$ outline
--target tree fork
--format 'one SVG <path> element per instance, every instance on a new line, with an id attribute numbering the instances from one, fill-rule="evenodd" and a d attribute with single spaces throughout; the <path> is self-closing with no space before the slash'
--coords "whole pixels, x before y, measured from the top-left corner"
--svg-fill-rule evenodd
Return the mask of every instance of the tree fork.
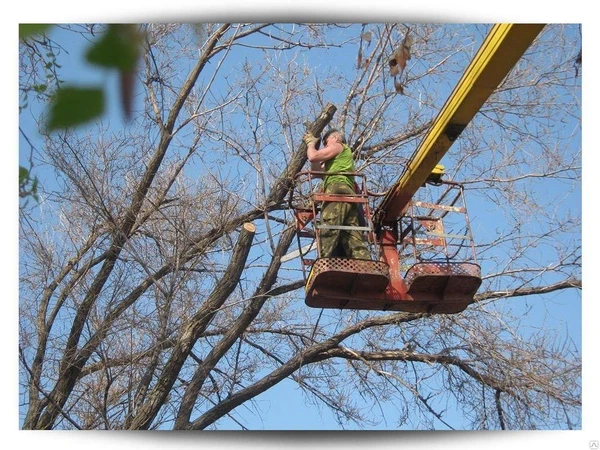
<path id="1" fill-rule="evenodd" d="M 270 291 L 275 283 L 281 262 L 281 258 L 287 251 L 296 231 L 290 226 L 281 236 L 271 262 L 250 302 L 220 342 L 211 350 L 195 373 L 187 389 L 175 422 L 175 429 L 186 429 L 189 425 L 190 416 L 198 394 L 204 382 L 221 357 L 229 350 L 239 335 L 254 319 L 259 313 L 267 299 L 271 297 Z M 295 175 L 300 171 L 307 161 L 306 144 L 302 141 L 286 168 L 274 184 L 266 203 L 267 208 L 281 203 L 292 188 Z M 337 109 L 332 103 L 327 103 L 320 114 L 306 129 L 314 135 L 319 135 L 331 120 Z"/>
<path id="2" fill-rule="evenodd" d="M 173 386 L 181 369 L 197 340 L 206 329 L 214 316 L 234 290 L 238 283 L 244 268 L 252 244 L 256 229 L 255 225 L 251 223 L 244 223 L 241 232 L 235 247 L 228 267 L 208 298 L 196 313 L 182 332 L 173 349 L 171 356 L 147 402 L 141 407 L 139 412 L 126 423 L 126 429 L 148 429 Z"/>

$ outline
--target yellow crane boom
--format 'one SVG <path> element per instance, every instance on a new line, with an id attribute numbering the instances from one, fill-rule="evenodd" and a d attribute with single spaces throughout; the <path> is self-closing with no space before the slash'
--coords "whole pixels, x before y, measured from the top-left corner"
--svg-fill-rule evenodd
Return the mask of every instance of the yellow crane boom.
<path id="1" fill-rule="evenodd" d="M 388 192 L 374 213 L 374 224 L 378 226 L 394 223 L 403 213 L 412 197 L 423 184 L 453 143 L 524 53 L 543 28 L 545 24 L 495 24 L 443 107 L 426 135 L 413 155 L 405 171 Z"/>
<path id="2" fill-rule="evenodd" d="M 442 313 L 447 314 L 461 312 L 474 301 L 474 297 L 482 282 L 481 268 L 477 262 L 461 185 L 441 180 L 447 189 L 457 189 L 449 198 L 450 204 L 439 204 L 413 201 L 414 196 L 430 175 L 454 142 L 525 52 L 543 28 L 544 24 L 498 24 L 493 26 L 477 53 L 449 97 L 397 181 L 383 198 L 373 215 L 369 214 L 368 198 L 361 194 L 350 200 L 365 205 L 366 216 L 371 218 L 373 227 L 369 226 L 370 240 L 377 245 L 379 256 L 377 260 L 358 259 L 339 257 L 321 257 L 317 248 L 318 259 L 302 259 L 303 268 L 310 266 L 310 271 L 306 280 L 306 304 L 311 307 L 348 309 Z M 295 212 L 299 238 L 319 239 L 319 234 L 316 201 L 351 201 L 324 197 L 328 194 L 312 194 L 311 211 L 299 210 Z M 456 234 L 450 233 L 444 226 L 442 219 L 451 213 L 456 214 L 450 221 L 462 216 L 466 231 Z M 465 259 L 456 257 L 461 249 L 473 252 Z M 309 251 L 309 247 L 299 247 L 301 255 Z"/>

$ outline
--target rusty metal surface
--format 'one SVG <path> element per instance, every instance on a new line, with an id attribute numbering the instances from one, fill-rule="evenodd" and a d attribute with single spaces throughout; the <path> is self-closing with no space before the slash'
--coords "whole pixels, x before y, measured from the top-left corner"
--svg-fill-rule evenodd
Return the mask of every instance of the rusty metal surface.
<path id="1" fill-rule="evenodd" d="M 312 267 L 308 282 L 306 288 L 307 292 L 315 288 L 323 287 L 337 289 L 346 292 L 359 294 L 363 292 L 383 292 L 389 283 L 389 270 L 387 265 L 383 262 L 379 261 L 339 258 L 320 258 L 315 261 Z"/>
<path id="2" fill-rule="evenodd" d="M 416 264 L 409 269 L 405 276 L 405 280 L 409 295 L 415 299 L 442 302 L 466 302 L 471 303 L 476 292 L 481 284 L 481 270 L 478 264 L 472 263 L 427 262 Z"/>
<path id="3" fill-rule="evenodd" d="M 407 277 L 410 282 L 409 289 L 406 295 L 391 292 L 389 286 L 385 288 L 385 272 L 388 266 L 383 263 L 374 261 L 346 260 L 339 258 L 320 259 L 315 262 L 307 288 L 305 304 L 312 307 L 340 309 L 398 311 L 421 313 L 435 313 L 452 314 L 461 312 L 473 301 L 473 297 L 481 283 L 480 269 L 477 264 L 467 263 L 428 263 L 418 264 L 411 268 Z M 359 280 L 366 276 L 368 284 Z"/>
<path id="4" fill-rule="evenodd" d="M 405 278 L 407 285 L 410 285 L 415 278 L 424 275 L 456 275 L 481 277 L 481 270 L 479 264 L 464 262 L 426 262 L 413 265 L 407 272 Z"/>
<path id="5" fill-rule="evenodd" d="M 345 310 L 397 311 L 414 313 L 451 314 L 462 312 L 468 305 L 472 303 L 472 299 L 463 298 L 462 300 L 434 302 L 412 300 L 408 298 L 404 300 L 386 297 L 383 293 L 375 293 L 371 295 L 364 295 L 364 293 L 360 296 L 348 294 L 324 288 L 318 289 L 313 289 L 306 297 L 305 302 L 307 306 L 318 308 L 325 308 Z"/>

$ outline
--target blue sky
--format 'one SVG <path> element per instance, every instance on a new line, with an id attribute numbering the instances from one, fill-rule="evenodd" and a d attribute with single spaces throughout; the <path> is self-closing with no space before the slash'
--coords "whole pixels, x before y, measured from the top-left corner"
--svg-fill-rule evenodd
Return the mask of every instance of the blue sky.
<path id="1" fill-rule="evenodd" d="M 294 383 L 286 381 L 272 390 L 256 399 L 259 404 L 263 405 L 266 412 L 263 416 L 263 420 L 269 423 L 269 428 L 276 429 L 280 423 L 284 426 L 289 421 L 281 419 L 287 414 L 294 414 L 298 419 L 299 428 L 320 428 L 322 425 L 325 428 L 332 428 L 327 424 L 333 424 L 329 411 L 324 411 L 322 417 L 315 413 L 314 409 L 305 408 L 302 401 L 296 396 L 292 396 L 294 399 L 293 403 L 289 402 L 282 403 L 280 400 L 283 395 L 291 389 L 298 389 Z M 550 320 L 569 320 L 569 322 L 576 329 L 571 329 L 572 336 L 576 336 L 579 334 L 577 328 L 578 320 L 573 320 L 573 317 L 578 317 L 578 310 L 571 308 L 571 300 L 557 295 L 554 300 L 562 306 L 552 309 L 556 312 L 556 316 Z M 581 444 L 587 446 L 587 438 L 594 439 L 594 436 L 588 433 L 584 436 L 580 435 L 581 439 Z M 428 448 L 449 448 L 442 442 L 438 442 L 438 446 L 434 441 L 433 445 L 429 445 Z M 115 102 L 111 102 L 109 107 L 111 108 L 111 113 L 118 114 L 118 109 L 115 104 Z M 390 449 L 394 442 L 386 442 L 387 439 L 381 439 L 382 448 L 386 448 L 386 443 L 389 444 Z M 17 19 L 21 21 L 29 21 L 26 14 Z M 586 377 L 585 373 L 591 367 L 584 363 L 584 380 Z M 535 300 L 531 299 L 528 304 L 535 308 Z M 115 82 L 109 77 L 102 82 L 111 83 Z M 468 448 L 470 442 L 466 443 L 462 442 L 463 448 Z M 562 437 L 556 437 L 552 439 L 561 442 Z M 587 353 L 584 353 L 584 360 L 589 361 Z M 77 21 L 72 18 L 62 21 L 66 22 L 71 21 Z M 9 186 L 4 191 L 9 192 L 13 187 Z M 597 392 L 590 395 L 597 395 L 591 398 L 598 399 Z M 597 338 L 597 330 L 590 329 L 590 334 L 595 331 Z M 586 423 L 589 425 L 588 420 L 584 421 L 584 432 Z M 589 311 L 586 306 L 586 318 Z M 347 440 L 344 444 L 353 444 Z M 16 277 L 9 280 L 11 284 Z M 588 316 L 593 318 L 593 312 Z M 155 13 L 160 15 L 160 10 Z M 31 19 L 32 22 L 38 19 Z M 146 443 L 151 446 L 153 443 Z M 413 12 L 413 14 L 418 14 L 418 12 Z M 588 66 L 586 62 L 586 72 Z M 585 388 L 589 387 L 586 383 Z M 109 16 L 111 14 L 104 12 Z M 490 444 L 493 449 L 494 445 Z M 575 448 L 583 448 L 581 447 L 572 447 Z M 259 428 L 261 424 L 257 424 Z M 596 439 L 600 439 L 599 435 Z M 539 443 L 539 440 L 534 441 Z M 251 424 L 248 425 L 252 428 Z M 11 95 L 14 95 L 14 91 Z M 7 177 L 2 178 L 7 179 Z"/>
<path id="2" fill-rule="evenodd" d="M 294 382 L 286 381 L 272 391 L 268 391 L 256 399 L 256 404 L 240 408 L 240 414 L 249 429 L 274 429 L 290 427 L 289 416 L 281 412 L 293 411 L 296 418 L 293 427 L 300 429 L 334 429 L 338 427 L 330 411 L 323 408 L 319 414 L 311 407 L 306 405 L 306 399 L 302 396 L 289 394 L 293 391 L 296 395 L 302 391 Z M 111 95 L 107 101 L 108 110 L 106 115 L 118 130 L 120 126 L 121 114 L 117 96 L 116 75 L 109 71 L 102 72 L 84 62 L 81 56 L 89 44 L 81 39 L 73 39 L 70 33 L 57 30 L 52 35 L 64 47 L 59 59 L 61 77 L 66 84 L 73 83 L 80 85 L 103 85 Z M 573 291 L 556 295 L 555 304 L 551 311 L 561 310 L 561 313 L 547 319 L 543 326 L 557 326 L 561 320 L 568 320 L 570 333 L 576 341 L 580 340 L 580 321 L 581 313 L 578 293 Z M 530 314 L 532 327 L 537 325 L 537 319 L 547 312 L 542 298 L 512 301 L 509 309 L 516 310 L 516 315 Z M 477 215 L 472 218 L 476 235 L 482 235 L 493 231 L 494 225 L 503 217 L 493 218 L 493 210 L 486 216 Z M 35 135 L 33 122 L 29 119 L 33 116 L 39 116 L 40 111 L 32 105 L 22 113 L 21 126 L 30 137 Z M 474 196 L 468 199 L 474 211 L 489 210 L 492 206 L 486 200 Z M 354 62 L 353 54 L 346 59 L 338 60 L 347 67 L 337 65 L 337 69 L 343 72 L 352 70 Z M 217 426 L 222 429 L 226 428 L 239 429 L 238 425 L 231 420 L 222 419 Z M 451 416 L 446 420 L 457 428 L 461 427 L 460 416 Z M 52 173 L 41 181 L 46 188 L 51 188 L 53 182 Z M 22 156 L 26 157 L 28 153 L 28 143 L 22 140 Z M 380 429 L 394 428 L 394 423 L 382 421 Z M 303 53 L 303 58 L 314 58 L 311 52 Z M 447 95 L 454 84 L 455 80 L 448 83 Z M 323 63 L 323 71 L 331 71 L 330 67 Z M 570 205 L 575 209 L 574 214 L 580 213 L 575 204 Z M 444 424 L 438 423 L 437 427 L 444 428 Z M 392 409 L 393 405 L 386 405 L 386 409 Z M 468 62 L 468 58 L 464 58 L 465 66 Z M 69 35 L 68 39 L 60 38 Z M 234 59 L 233 64 L 239 62 Z M 38 148 L 42 143 L 37 143 Z"/>

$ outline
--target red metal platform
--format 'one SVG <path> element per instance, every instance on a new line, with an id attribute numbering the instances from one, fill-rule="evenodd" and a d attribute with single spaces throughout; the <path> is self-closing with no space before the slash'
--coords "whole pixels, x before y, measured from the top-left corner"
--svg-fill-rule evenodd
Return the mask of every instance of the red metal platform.
<path id="1" fill-rule="evenodd" d="M 308 306 L 322 308 L 401 311 L 410 312 L 443 313 L 456 313 L 462 311 L 473 302 L 473 297 L 481 283 L 480 267 L 475 263 L 420 263 L 413 266 L 407 273 L 406 282 L 399 276 L 390 276 L 388 265 L 380 261 L 357 260 L 340 258 L 320 258 L 314 262 L 307 284 L 305 302 Z"/>

